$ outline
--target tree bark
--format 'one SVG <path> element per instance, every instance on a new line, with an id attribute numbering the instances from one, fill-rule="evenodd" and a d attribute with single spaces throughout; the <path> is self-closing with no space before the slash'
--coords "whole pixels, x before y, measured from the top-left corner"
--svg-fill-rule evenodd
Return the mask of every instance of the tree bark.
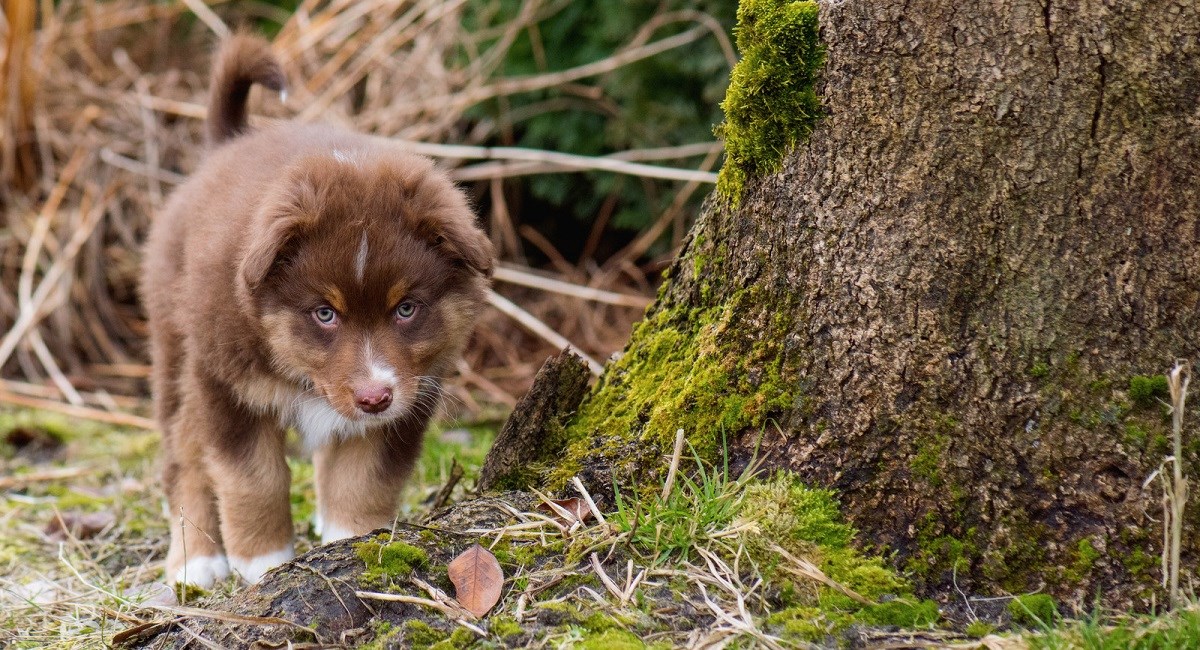
<path id="1" fill-rule="evenodd" d="M 738 207 L 710 200 L 647 318 L 567 427 L 567 448 L 551 486 L 578 472 L 599 487 L 613 479 L 644 485 L 658 477 L 677 425 L 708 458 L 719 458 L 722 434 L 743 454 L 756 446 L 768 467 L 793 469 L 813 484 L 835 488 L 866 543 L 888 548 L 927 590 L 951 585 L 993 594 L 1041 590 L 1087 606 L 1099 591 L 1111 605 L 1149 605 L 1160 580 L 1161 491 L 1142 482 L 1163 462 L 1168 425 L 1147 376 L 1161 374 L 1176 357 L 1195 357 L 1200 339 L 1200 64 L 1200 4 L 1196 0 L 1058 1 L 847 0 L 820 4 L 820 33 L 827 57 L 818 88 L 826 114 L 778 172 L 749 182 Z M 1195 544 L 1185 542 L 1185 575 L 1193 575 Z M 1197 523 L 1196 509 L 1189 506 L 1185 529 Z M 1184 471 L 1196 466 L 1193 443 Z"/>

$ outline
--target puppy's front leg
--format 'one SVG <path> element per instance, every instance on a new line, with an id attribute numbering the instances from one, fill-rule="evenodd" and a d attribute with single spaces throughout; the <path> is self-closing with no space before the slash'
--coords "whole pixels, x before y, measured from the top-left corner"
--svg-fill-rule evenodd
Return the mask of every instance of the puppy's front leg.
<path id="1" fill-rule="evenodd" d="M 210 411 L 207 463 L 217 501 L 222 538 L 231 569 L 251 584 L 258 582 L 266 571 L 294 556 L 289 494 L 290 474 L 285 455 L 285 437 L 283 429 L 268 417 L 254 413 L 231 402 Z"/>
<path id="2" fill-rule="evenodd" d="M 364 534 L 378 528 L 391 526 L 396 513 L 401 490 L 420 452 L 423 428 L 397 423 L 383 429 L 368 431 L 365 435 L 336 440 L 317 450 L 314 456 L 318 502 L 317 520 L 322 543 Z"/>

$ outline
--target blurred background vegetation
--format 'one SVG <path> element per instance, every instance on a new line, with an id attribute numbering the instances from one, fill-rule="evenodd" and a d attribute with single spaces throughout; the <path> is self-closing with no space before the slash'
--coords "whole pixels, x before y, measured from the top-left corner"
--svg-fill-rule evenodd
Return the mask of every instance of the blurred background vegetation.
<path id="1" fill-rule="evenodd" d="M 673 0 L 615 3 L 592 0 L 287 0 L 282 1 L 6 0 L 2 28 L 0 194 L 5 216 L 0 238 L 0 401 L 58 405 L 141 418 L 147 413 L 145 322 L 136 295 L 141 239 L 167 195 L 201 160 L 208 63 L 215 44 L 233 29 L 250 29 L 269 35 L 290 76 L 287 103 L 265 93 L 251 98 L 257 117 L 331 122 L 406 141 L 414 150 L 437 158 L 468 190 L 503 259 L 492 312 L 484 318 L 449 390 L 448 416 L 499 417 L 516 401 L 544 359 L 567 341 L 600 363 L 621 348 L 710 189 L 721 161 L 712 128 L 722 120 L 719 105 L 736 57 L 731 41 L 736 0 Z"/>

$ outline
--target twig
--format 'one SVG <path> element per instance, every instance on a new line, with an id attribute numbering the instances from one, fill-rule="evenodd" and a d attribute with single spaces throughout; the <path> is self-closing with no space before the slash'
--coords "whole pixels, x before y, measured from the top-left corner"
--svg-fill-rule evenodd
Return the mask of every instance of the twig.
<path id="1" fill-rule="evenodd" d="M 55 401 L 41 399 L 10 393 L 0 388 L 0 402 L 31 408 L 43 409 L 60 413 L 74 417 L 110 424 L 133 427 L 148 430 L 153 430 L 157 427 L 154 421 L 146 418 L 124 413 L 104 411 L 84 406 L 76 406 Z"/>
<path id="2" fill-rule="evenodd" d="M 500 264 L 494 271 L 494 278 L 499 281 L 530 287 L 592 301 L 641 309 L 645 309 L 653 300 L 647 297 L 602 290 L 549 278 L 512 266 Z"/>
<path id="3" fill-rule="evenodd" d="M 587 503 L 593 516 L 600 525 L 607 525 L 605 518 L 595 503 L 589 492 L 577 476 L 572 477 L 573 484 L 583 497 Z"/>
<path id="4" fill-rule="evenodd" d="M 442 508 L 449 499 L 454 489 L 464 475 L 464 469 L 458 462 L 456 457 L 452 461 L 452 466 L 446 482 L 439 490 L 430 506 L 430 514 Z"/>
<path id="5" fill-rule="evenodd" d="M 1179 579 L 1184 509 L 1188 496 L 1188 483 L 1183 473 L 1182 427 L 1188 388 L 1190 381 L 1190 371 L 1187 362 L 1177 361 L 1168 375 L 1168 385 L 1170 390 L 1172 417 L 1172 432 L 1174 451 L 1174 457 L 1172 461 L 1173 477 L 1171 488 L 1168 492 L 1170 503 L 1169 586 L 1170 605 L 1173 609 L 1178 607 L 1184 600 L 1179 588 Z"/>
<path id="6" fill-rule="evenodd" d="M 587 364 L 594 375 L 600 375 L 604 367 L 564 337 L 537 318 L 514 303 L 493 291 L 488 291 L 488 300 L 490 304 L 506 315 L 512 318 L 532 332 L 560 349 L 569 348 L 581 357 Z"/>
<path id="7" fill-rule="evenodd" d="M 684 430 L 681 428 L 677 430 L 673 452 L 671 459 L 668 473 L 661 496 L 661 501 L 666 502 L 673 488 L 677 471 L 681 458 L 685 435 Z"/>
<path id="8" fill-rule="evenodd" d="M 57 481 L 80 476 L 86 474 L 93 469 L 85 467 L 69 467 L 29 473 L 23 475 L 0 477 L 0 491 L 39 482 Z"/>

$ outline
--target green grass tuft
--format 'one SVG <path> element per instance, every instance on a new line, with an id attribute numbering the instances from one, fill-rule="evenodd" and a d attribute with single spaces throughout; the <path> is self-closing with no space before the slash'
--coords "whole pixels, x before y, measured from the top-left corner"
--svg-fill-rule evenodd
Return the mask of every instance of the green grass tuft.
<path id="1" fill-rule="evenodd" d="M 1029 628 L 1044 629 L 1054 624 L 1059 618 L 1056 603 L 1051 596 L 1044 594 L 1031 594 L 1019 596 L 1010 601 L 1007 608 L 1015 623 Z"/>

